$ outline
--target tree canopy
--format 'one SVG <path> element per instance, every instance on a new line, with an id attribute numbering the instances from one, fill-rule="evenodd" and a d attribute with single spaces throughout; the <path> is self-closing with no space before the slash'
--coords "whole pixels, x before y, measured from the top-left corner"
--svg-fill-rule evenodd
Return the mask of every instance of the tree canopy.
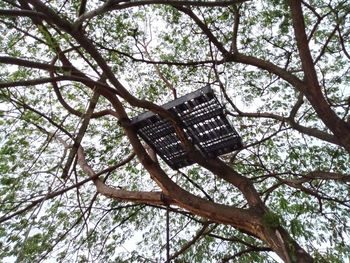
<path id="1" fill-rule="evenodd" d="M 291 0 L 287 1 L 205 0 L 1 0 L 0 8 L 0 262 L 166 262 L 166 212 L 169 212 L 170 261 L 175 262 L 276 262 L 276 257 L 287 263 L 306 262 L 342 262 L 349 257 L 350 205 L 350 87 L 350 6 L 347 0 Z M 178 119 L 159 105 L 210 84 L 225 109 L 227 116 L 241 135 L 244 146 L 237 151 L 215 158 L 206 158 L 199 153 L 185 134 Z M 139 138 L 129 119 L 145 111 L 151 111 L 170 122 L 188 155 L 196 164 L 173 171 Z"/>

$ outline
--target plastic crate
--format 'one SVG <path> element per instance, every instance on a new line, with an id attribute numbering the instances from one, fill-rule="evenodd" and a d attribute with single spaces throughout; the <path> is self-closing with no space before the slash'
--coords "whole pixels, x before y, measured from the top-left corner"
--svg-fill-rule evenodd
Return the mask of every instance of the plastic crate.
<path id="1" fill-rule="evenodd" d="M 196 149 L 206 158 L 212 158 L 242 148 L 242 143 L 241 138 L 225 116 L 223 107 L 219 102 L 209 85 L 203 88 L 162 105 L 162 107 L 178 117 L 184 130 L 190 141 L 192 141 Z M 139 115 L 131 120 L 131 124 L 136 130 L 140 137 L 173 169 L 178 169 L 190 165 L 194 163 L 188 156 L 179 139 L 178 139 L 174 128 L 170 123 L 154 113 L 148 111 Z"/>

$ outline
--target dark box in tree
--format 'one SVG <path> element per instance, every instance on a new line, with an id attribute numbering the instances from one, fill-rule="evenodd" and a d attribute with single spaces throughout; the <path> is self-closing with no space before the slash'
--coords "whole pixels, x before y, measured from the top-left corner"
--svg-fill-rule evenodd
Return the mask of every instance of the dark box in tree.
<path id="1" fill-rule="evenodd" d="M 162 105 L 164 109 L 179 117 L 182 127 L 187 135 L 189 140 L 192 141 L 196 149 L 206 158 L 212 158 L 242 148 L 241 138 L 226 118 L 223 108 L 219 102 L 209 85 L 203 88 Z M 131 124 L 143 140 L 173 169 L 178 169 L 190 165 L 194 163 L 187 155 L 180 141 L 177 137 L 174 128 L 170 123 L 159 116 L 151 112 L 145 112 L 132 119 Z"/>

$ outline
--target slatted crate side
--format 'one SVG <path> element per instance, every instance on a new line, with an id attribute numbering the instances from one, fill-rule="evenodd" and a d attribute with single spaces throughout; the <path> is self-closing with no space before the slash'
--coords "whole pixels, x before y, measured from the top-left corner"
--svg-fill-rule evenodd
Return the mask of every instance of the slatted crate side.
<path id="1" fill-rule="evenodd" d="M 202 155 L 208 158 L 212 158 L 238 149 L 242 147 L 241 139 L 236 131 L 229 122 L 225 115 L 222 107 L 211 88 L 207 86 L 201 89 L 186 95 L 165 104 L 162 107 L 170 112 L 180 120 L 185 132 L 196 148 Z M 194 163 L 189 159 L 179 139 L 177 138 L 174 127 L 167 121 L 156 115 L 151 112 L 146 112 L 134 118 L 131 123 L 139 134 L 156 152 L 168 165 L 174 169 L 178 169 Z"/>

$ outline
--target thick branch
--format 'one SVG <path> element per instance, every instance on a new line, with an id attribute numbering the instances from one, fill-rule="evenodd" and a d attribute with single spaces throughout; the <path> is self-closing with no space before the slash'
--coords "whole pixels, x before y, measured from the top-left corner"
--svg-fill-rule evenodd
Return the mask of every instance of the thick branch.
<path id="1" fill-rule="evenodd" d="M 165 5 L 169 5 L 178 7 L 179 6 L 188 6 L 211 7 L 226 7 L 245 2 L 249 0 L 243 0 L 211 1 L 200 1 L 178 0 L 153 0 L 131 1 L 130 0 L 124 1 L 115 1 L 107 0 L 103 5 L 96 9 L 86 13 L 77 19 L 74 24 L 74 28 L 77 28 L 81 26 L 83 22 L 94 17 L 105 13 L 114 10 L 119 10 L 133 7 L 149 5 L 158 5 L 156 4 Z"/>
<path id="2" fill-rule="evenodd" d="M 66 72 L 70 72 L 72 68 L 63 66 L 62 67 L 58 66 L 53 66 L 47 63 L 36 62 L 23 59 L 10 57 L 6 56 L 0 56 L 0 63 L 5 64 L 16 65 L 31 68 L 41 69 L 49 71 L 49 70 L 53 71 Z"/>
<path id="3" fill-rule="evenodd" d="M 79 17 L 83 15 L 85 12 L 86 8 L 87 0 L 81 0 L 81 3 L 79 9 L 78 15 Z"/>
<path id="4" fill-rule="evenodd" d="M 7 16 L 20 17 L 18 16 L 27 17 L 39 17 L 44 18 L 47 16 L 43 13 L 34 11 L 26 10 L 7 10 L 1 9 L 0 12 L 0 16 Z"/>
<path id="5" fill-rule="evenodd" d="M 17 81 L 11 82 L 0 82 L 0 89 L 3 88 L 19 87 L 28 86 L 32 86 L 44 84 L 49 83 L 52 81 L 61 81 L 68 80 L 71 78 L 64 76 L 56 76 L 58 77 L 50 78 L 43 78 L 28 80 Z"/>
<path id="6" fill-rule="evenodd" d="M 94 91 L 94 93 L 91 99 L 87 110 L 85 115 L 81 126 L 75 139 L 74 138 L 74 143 L 70 152 L 66 163 L 64 168 L 63 169 L 62 178 L 66 179 L 68 175 L 69 170 L 72 164 L 81 142 L 84 136 L 89 124 L 92 115 L 100 95 L 98 92 Z"/>
<path id="7" fill-rule="evenodd" d="M 182 12 L 188 15 L 197 25 L 205 34 L 208 38 L 216 47 L 223 55 L 225 55 L 229 53 L 225 48 L 223 44 L 218 40 L 207 26 L 200 19 L 191 9 L 180 6 L 176 6 L 177 9 Z"/>
<path id="8" fill-rule="evenodd" d="M 320 171 L 312 171 L 312 172 L 302 175 L 301 174 L 302 178 L 294 180 L 295 181 L 298 183 L 302 183 L 310 181 L 316 179 L 321 179 L 338 181 L 343 182 L 350 182 L 350 174 L 345 174 L 332 172 Z"/>
<path id="9" fill-rule="evenodd" d="M 305 29 L 306 28 L 300 0 L 290 0 L 289 3 L 291 11 L 294 31 L 302 67 L 303 69 L 306 87 L 303 92 L 308 99 L 315 110 L 318 116 L 333 133 L 345 149 L 350 153 L 350 125 L 345 122 L 340 118 L 336 114 L 330 107 L 321 90 L 314 64 L 309 47 Z"/>
<path id="10" fill-rule="evenodd" d="M 233 32 L 232 33 L 231 47 L 229 52 L 232 53 L 234 53 L 238 51 L 237 42 L 238 32 L 240 20 L 240 15 L 239 10 L 237 6 L 233 6 L 234 18 Z"/>

